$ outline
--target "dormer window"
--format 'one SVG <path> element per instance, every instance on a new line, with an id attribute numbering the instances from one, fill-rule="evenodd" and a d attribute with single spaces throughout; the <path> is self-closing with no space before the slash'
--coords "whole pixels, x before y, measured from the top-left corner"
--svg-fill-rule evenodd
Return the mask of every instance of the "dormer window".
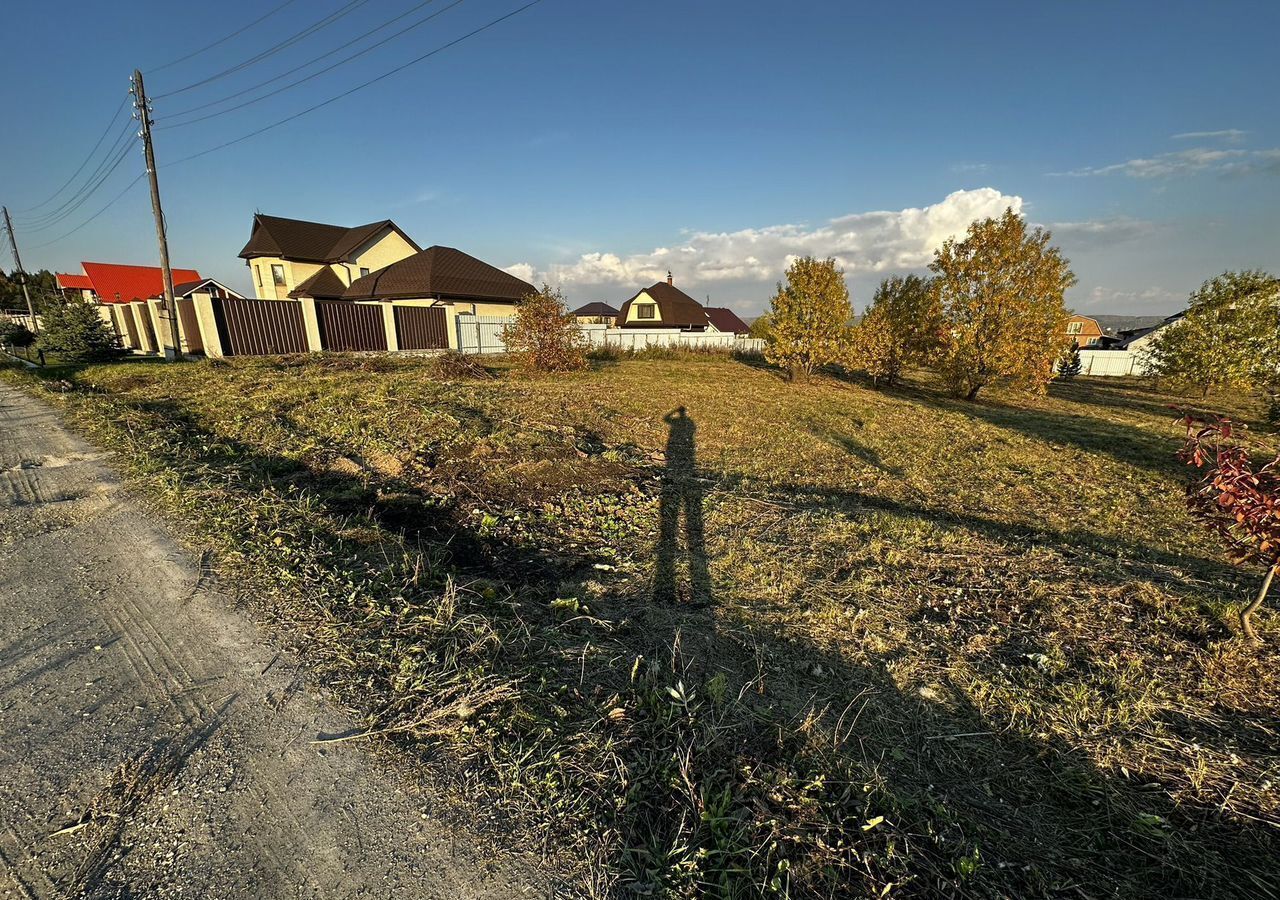
<path id="1" fill-rule="evenodd" d="M 370 269 L 366 267 L 360 267 L 359 271 L 360 277 L 368 276 L 370 273 Z"/>
<path id="2" fill-rule="evenodd" d="M 641 303 L 636 305 L 636 319 L 651 320 L 656 318 L 656 308 L 654 303 Z"/>

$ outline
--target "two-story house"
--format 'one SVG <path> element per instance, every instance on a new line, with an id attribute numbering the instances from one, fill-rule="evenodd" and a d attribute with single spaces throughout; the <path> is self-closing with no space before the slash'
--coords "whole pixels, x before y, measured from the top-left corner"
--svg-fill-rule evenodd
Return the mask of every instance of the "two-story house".
<path id="1" fill-rule="evenodd" d="M 1104 332 L 1096 319 L 1082 315 L 1074 314 L 1069 317 L 1066 326 L 1066 333 L 1068 341 L 1074 341 L 1079 348 L 1100 348 L 1103 344 Z"/>
<path id="2" fill-rule="evenodd" d="M 250 239 L 239 255 L 251 269 L 255 294 L 260 299 L 283 299 L 300 296 L 323 298 L 339 297 L 355 280 L 420 252 L 421 248 L 390 219 L 354 227 L 348 227 L 255 214 Z"/>

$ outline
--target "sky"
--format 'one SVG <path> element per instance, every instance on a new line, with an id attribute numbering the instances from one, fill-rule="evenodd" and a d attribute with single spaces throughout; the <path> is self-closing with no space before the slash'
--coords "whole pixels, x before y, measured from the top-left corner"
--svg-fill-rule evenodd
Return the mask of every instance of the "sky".
<path id="1" fill-rule="evenodd" d="M 228 0 L 213 4 L 68 0 L 62 4 L 8 0 L 0 70 L 8 100 L 0 152 L 0 201 L 11 209 L 26 268 L 79 272 L 81 260 L 156 264 L 158 256 L 142 157 L 121 110 L 133 68 L 141 68 L 154 105 L 156 154 L 172 261 L 251 293 L 240 252 L 256 212 L 349 225 L 392 218 L 421 245 L 452 245 L 527 279 L 559 286 L 573 305 L 599 299 L 616 305 L 671 271 L 676 284 L 696 298 L 752 316 L 764 310 L 791 257 L 836 257 L 859 309 L 886 275 L 924 270 L 941 241 L 1010 206 L 1051 233 L 1079 277 L 1067 304 L 1086 315 L 1176 312 L 1199 283 L 1228 268 L 1280 269 L 1280 77 L 1274 61 L 1280 2 L 997 2 L 886 4 L 835 2 L 544 0 L 468 38 L 464 35 L 520 8 L 527 0 Z M 311 112 L 290 118 L 439 48 L 428 58 Z M 85 198 L 98 162 L 122 162 Z M 265 128 L 260 134 L 190 160 L 194 154 Z M 343 62 L 409 25 L 408 32 Z"/>

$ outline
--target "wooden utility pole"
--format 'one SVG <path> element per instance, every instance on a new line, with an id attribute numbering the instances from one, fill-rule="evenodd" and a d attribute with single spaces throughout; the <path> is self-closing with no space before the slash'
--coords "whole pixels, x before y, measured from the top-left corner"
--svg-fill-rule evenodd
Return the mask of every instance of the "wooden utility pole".
<path id="1" fill-rule="evenodd" d="M 164 350 L 166 359 L 174 360 L 180 357 L 181 344 L 172 275 L 167 244 L 166 229 L 161 203 L 152 141 L 150 108 L 140 70 L 134 70 L 131 92 L 134 96 L 134 105 L 141 124 L 141 135 L 144 145 L 145 160 L 155 221 L 163 280 L 164 307 L 169 326 L 169 338 Z"/>
<path id="2" fill-rule="evenodd" d="M 10 216 L 7 207 L 2 207 L 5 225 L 23 293 L 31 321 L 31 330 L 35 333 L 39 332 L 34 309 L 27 284 L 26 274 L 21 261 Z"/>

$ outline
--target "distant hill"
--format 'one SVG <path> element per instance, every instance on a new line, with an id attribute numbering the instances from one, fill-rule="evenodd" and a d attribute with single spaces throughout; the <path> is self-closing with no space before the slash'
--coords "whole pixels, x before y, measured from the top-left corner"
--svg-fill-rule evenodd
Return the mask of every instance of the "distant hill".
<path id="1" fill-rule="evenodd" d="M 1163 321 L 1166 316 L 1158 315 L 1131 316 L 1127 315 L 1092 315 L 1106 334 L 1116 334 L 1123 330 L 1151 327 Z"/>

